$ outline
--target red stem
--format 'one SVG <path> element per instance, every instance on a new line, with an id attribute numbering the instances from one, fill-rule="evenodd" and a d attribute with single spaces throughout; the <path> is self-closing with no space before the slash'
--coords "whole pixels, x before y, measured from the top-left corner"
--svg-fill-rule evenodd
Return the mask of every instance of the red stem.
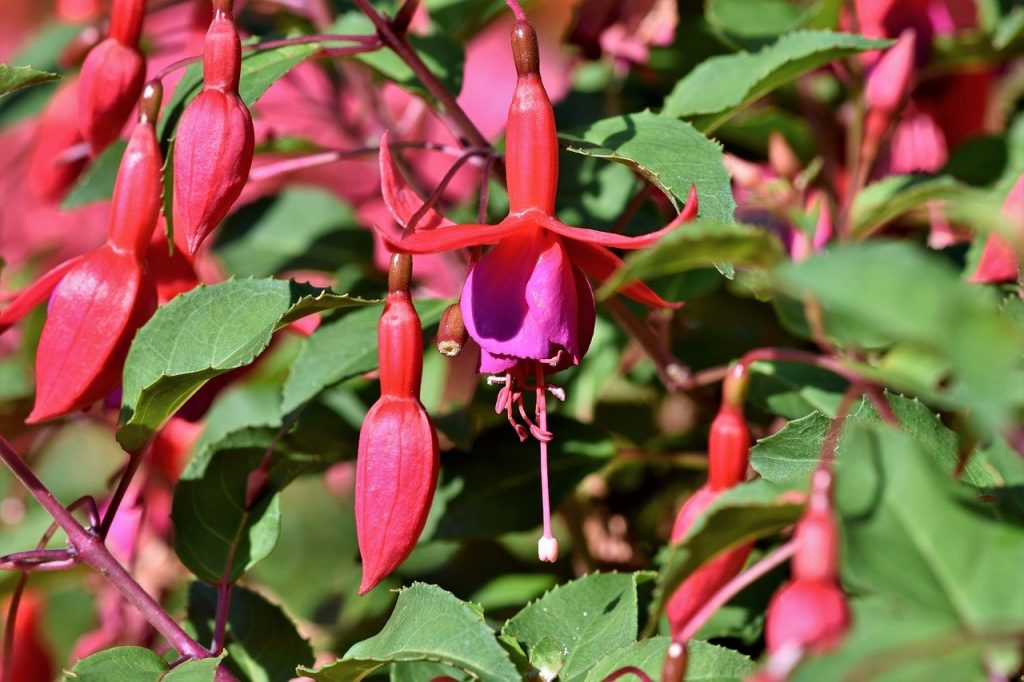
<path id="1" fill-rule="evenodd" d="M 18 454 L 4 439 L 0 436 L 0 457 L 18 479 L 65 532 L 70 543 L 82 561 L 99 572 L 123 595 L 125 599 L 139 610 L 156 630 L 179 652 L 195 659 L 209 658 L 210 654 L 180 627 L 154 598 L 143 589 L 110 553 L 99 536 L 85 530 L 35 475 Z"/>
<path id="2" fill-rule="evenodd" d="M 634 666 L 627 666 L 617 670 L 606 677 L 602 682 L 613 682 L 616 680 L 629 674 L 634 675 L 639 678 L 644 682 L 653 682 L 649 675 L 639 668 Z"/>

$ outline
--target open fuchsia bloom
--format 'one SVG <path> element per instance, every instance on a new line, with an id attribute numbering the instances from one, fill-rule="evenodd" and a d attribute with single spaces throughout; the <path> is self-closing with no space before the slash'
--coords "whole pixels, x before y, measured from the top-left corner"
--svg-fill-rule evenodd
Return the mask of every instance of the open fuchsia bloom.
<path id="1" fill-rule="evenodd" d="M 122 366 L 134 333 L 156 310 L 157 288 L 144 259 L 160 209 L 162 159 L 153 127 L 161 96 L 160 85 L 149 85 L 143 95 L 142 114 L 125 151 L 114 188 L 107 242 L 94 251 L 61 263 L 27 288 L 0 314 L 0 333 L 49 296 L 46 320 L 36 355 L 36 403 L 27 421 L 33 424 L 85 408 L 114 390 L 120 383 Z"/>
<path id="2" fill-rule="evenodd" d="M 117 138 L 127 122 L 143 88 L 145 76 L 145 59 L 138 48 L 145 8 L 145 0 L 115 0 L 112 7 L 109 37 L 94 47 L 89 53 L 82 67 L 78 92 L 80 131 L 95 155 Z"/>
<path id="3" fill-rule="evenodd" d="M 539 543 L 539 556 L 544 562 L 557 560 L 557 543 L 551 532 L 547 477 L 547 444 L 553 437 L 547 428 L 546 391 L 561 398 L 561 390 L 547 384 L 546 375 L 578 364 L 589 347 L 595 323 L 595 302 L 587 275 L 603 281 L 623 263 L 609 248 L 634 249 L 647 247 L 697 214 L 696 190 L 692 188 L 683 212 L 664 228 L 644 236 L 632 237 L 565 225 L 553 217 L 558 176 L 558 149 L 553 110 L 540 76 L 536 33 L 525 20 L 516 21 L 510 38 L 518 77 L 506 128 L 506 173 L 510 206 L 509 216 L 496 225 L 472 224 L 452 225 L 435 211 L 426 212 L 412 233 L 397 241 L 382 235 L 394 251 L 416 254 L 433 253 L 476 246 L 496 245 L 473 266 L 462 290 L 461 311 L 467 333 L 481 347 L 480 373 L 497 375 L 488 380 L 501 385 L 496 404 L 497 412 L 505 412 L 522 441 L 531 435 L 540 442 L 544 534 Z M 385 198 L 399 224 L 408 225 L 415 211 L 392 160 L 384 140 L 381 157 Z M 623 289 L 625 295 L 652 307 L 675 307 L 639 281 Z M 536 402 L 534 418 L 530 418 L 523 404 L 524 391 L 534 391 Z M 526 425 L 517 421 L 516 411 Z"/>

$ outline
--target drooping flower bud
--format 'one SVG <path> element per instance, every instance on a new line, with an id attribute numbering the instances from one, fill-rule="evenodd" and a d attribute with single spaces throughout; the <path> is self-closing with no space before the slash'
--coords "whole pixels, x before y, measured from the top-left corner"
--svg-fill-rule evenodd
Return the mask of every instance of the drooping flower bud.
<path id="1" fill-rule="evenodd" d="M 225 217 L 240 194 L 247 179 L 254 152 L 254 130 L 250 113 L 238 94 L 241 63 L 240 39 L 230 14 L 219 10 L 210 25 L 204 44 L 204 88 L 183 112 L 177 130 L 174 156 L 174 226 L 186 234 L 189 252 L 194 254 L 208 235 Z"/>
<path id="2" fill-rule="evenodd" d="M 873 157 L 877 151 L 882 138 L 892 122 L 894 117 L 909 92 L 914 69 L 916 35 L 913 29 L 908 28 L 902 32 L 896 44 L 883 54 L 867 78 L 865 97 L 867 108 L 863 145 L 863 151 Z"/>
<path id="3" fill-rule="evenodd" d="M 381 396 L 366 415 L 360 431 L 356 469 L 355 506 L 357 537 L 363 564 L 363 572 L 359 593 L 363 595 L 399 566 L 412 551 L 426 522 L 438 476 L 439 448 L 435 430 L 419 398 L 423 353 L 422 328 L 409 294 L 411 259 L 408 255 L 395 255 L 392 260 L 387 301 L 378 328 Z"/>
<path id="4" fill-rule="evenodd" d="M 138 45 L 145 8 L 144 0 L 115 0 L 111 16 L 110 35 L 89 52 L 82 66 L 78 96 L 79 108 L 79 129 L 95 155 L 117 138 L 129 117 L 143 88 L 145 73 L 145 59 L 139 50 Z"/>
<path id="5" fill-rule="evenodd" d="M 709 461 L 708 485 L 711 490 L 719 491 L 733 487 L 744 480 L 747 471 L 751 438 L 743 412 L 743 405 L 749 381 L 746 365 L 738 364 L 732 367 L 723 385 L 723 397 L 719 412 L 710 427 L 708 456 Z"/>
<path id="6" fill-rule="evenodd" d="M 539 54 L 536 32 L 530 24 L 524 21 L 516 21 L 511 34 L 512 50 L 517 72 L 517 82 L 508 116 L 506 131 L 506 172 L 511 214 L 530 208 L 537 208 L 548 214 L 553 214 L 558 175 L 558 148 L 553 109 L 541 79 L 539 69 Z"/>
<path id="7" fill-rule="evenodd" d="M 796 580 L 787 584 L 776 593 L 768 607 L 765 633 L 768 652 L 775 653 L 787 647 L 798 647 L 814 653 L 824 653 L 836 647 L 841 641 L 849 625 L 849 614 L 845 595 L 834 581 L 806 580 Z"/>
<path id="8" fill-rule="evenodd" d="M 462 351 L 468 337 L 466 327 L 462 315 L 460 302 L 456 302 L 445 309 L 440 320 L 436 341 L 437 350 L 443 355 L 453 358 L 458 356 Z"/>

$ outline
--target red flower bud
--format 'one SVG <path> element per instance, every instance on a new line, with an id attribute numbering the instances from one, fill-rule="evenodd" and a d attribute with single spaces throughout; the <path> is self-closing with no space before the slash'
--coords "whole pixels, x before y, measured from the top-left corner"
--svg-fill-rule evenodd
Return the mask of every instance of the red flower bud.
<path id="1" fill-rule="evenodd" d="M 189 253 L 195 253 L 207 236 L 224 218 L 241 192 L 247 179 L 254 152 L 254 130 L 250 113 L 238 95 L 241 60 L 240 39 L 231 17 L 218 11 L 211 23 L 204 45 L 204 89 L 183 112 L 177 131 L 174 156 L 174 227 L 186 233 Z"/>
<path id="2" fill-rule="evenodd" d="M 27 592 L 22 595 L 14 625 L 13 644 L 11 655 L 11 682 L 50 682 L 54 677 L 53 657 L 43 631 L 42 599 L 33 593 Z"/>
<path id="3" fill-rule="evenodd" d="M 688 622 L 713 595 L 740 572 L 745 564 L 753 545 L 744 545 L 722 553 L 703 565 L 685 579 L 672 595 L 666 607 L 666 612 L 674 636 L 679 634 Z M 687 501 L 679 511 L 672 531 L 671 540 L 675 542 L 681 541 L 687 534 L 695 521 L 712 503 L 720 493 L 707 485 L 697 490 Z"/>
<path id="4" fill-rule="evenodd" d="M 408 293 L 409 256 L 395 256 L 392 262 L 389 292 L 378 330 L 381 396 L 368 413 L 361 427 L 358 449 L 355 490 L 355 511 L 358 542 L 363 563 L 363 574 L 359 592 L 364 594 L 400 565 L 413 550 L 427 518 L 438 476 L 439 448 L 435 430 L 419 398 L 423 353 L 422 328 Z"/>
<path id="5" fill-rule="evenodd" d="M 83 136 L 89 143 L 95 155 L 117 138 L 129 117 L 143 88 L 145 73 L 145 59 L 138 49 L 138 44 L 145 7 L 144 0 L 116 0 L 112 10 L 110 36 L 90 51 L 81 69 L 79 93 L 79 127 Z"/>
<path id="6" fill-rule="evenodd" d="M 797 548 L 792 561 L 793 575 L 800 580 L 834 581 L 836 576 L 839 544 L 838 531 L 830 510 L 810 509 L 796 526 L 795 537 Z"/>
<path id="7" fill-rule="evenodd" d="M 751 437 L 741 410 L 724 404 L 712 423 L 709 436 L 709 463 L 708 484 L 712 490 L 721 490 L 733 487 L 745 479 L 748 465 L 748 455 L 751 444 Z"/>
<path id="8" fill-rule="evenodd" d="M 63 83 L 53 96 L 42 117 L 34 140 L 27 173 L 28 188 L 36 198 L 50 200 L 58 200 L 79 176 L 87 161 L 86 155 L 82 154 L 73 160 L 67 160 L 62 156 L 84 140 L 78 128 L 78 80 L 73 78 Z"/>
<path id="9" fill-rule="evenodd" d="M 517 73 L 517 82 L 508 116 L 506 131 L 506 174 L 511 214 L 530 208 L 537 208 L 549 215 L 553 215 L 558 175 L 558 146 L 553 109 L 540 77 L 537 38 L 534 28 L 524 21 L 517 21 L 512 32 L 512 47 Z"/>
<path id="10" fill-rule="evenodd" d="M 773 654 L 786 647 L 805 648 L 815 654 L 827 652 L 839 644 L 849 625 L 849 614 L 845 595 L 834 581 L 824 580 L 804 580 L 799 578 L 784 586 L 773 598 L 768 607 L 766 625 L 766 641 L 768 650 Z"/>

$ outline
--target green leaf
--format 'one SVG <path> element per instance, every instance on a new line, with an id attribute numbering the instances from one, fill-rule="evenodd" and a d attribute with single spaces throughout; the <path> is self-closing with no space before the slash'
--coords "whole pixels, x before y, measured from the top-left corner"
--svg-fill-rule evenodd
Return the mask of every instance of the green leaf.
<path id="1" fill-rule="evenodd" d="M 871 330 L 874 335 L 914 344 L 950 363 L 952 375 L 948 389 L 943 389 L 942 398 L 951 405 L 971 408 L 973 416 L 982 428 L 996 430 L 1010 419 L 1014 405 L 1021 401 L 1019 387 L 1024 379 L 1019 350 L 1024 340 L 1002 313 L 992 291 L 962 282 L 958 272 L 940 257 L 907 243 L 875 241 L 866 244 L 836 248 L 800 263 L 781 267 L 775 274 L 777 285 L 790 295 L 817 300 L 825 311 L 825 329 L 831 331 L 852 327 Z"/>
<path id="2" fill-rule="evenodd" d="M 754 664 L 749 658 L 735 651 L 700 640 L 691 640 L 687 646 L 686 682 L 740 682 L 753 672 Z M 644 671 L 652 679 L 660 679 L 663 664 L 671 639 L 665 635 L 636 642 L 610 653 L 597 660 L 585 678 L 585 682 L 602 682 L 611 674 L 626 666 L 632 666 Z"/>
<path id="3" fill-rule="evenodd" d="M 778 485 L 805 487 L 819 459 L 826 434 L 832 420 L 818 411 L 805 417 L 788 423 L 783 429 L 759 441 L 752 449 L 750 454 L 751 466 L 765 479 Z M 947 474 L 952 475 L 960 469 L 957 438 L 926 405 L 918 400 L 887 393 L 886 397 L 901 427 L 918 442 L 921 446 Z M 848 414 L 836 453 L 837 460 L 849 456 L 847 436 L 853 424 L 877 424 L 882 419 L 867 399 L 860 401 Z M 967 479 L 978 484 L 987 479 L 979 463 L 969 463 L 965 472 Z"/>
<path id="4" fill-rule="evenodd" d="M 182 562 L 200 579 L 216 585 L 226 578 L 232 583 L 252 566 L 267 556 L 275 546 L 280 530 L 280 511 L 278 493 L 300 474 L 324 469 L 327 463 L 319 457 L 302 452 L 278 429 L 253 427 L 234 432 L 207 446 L 190 461 L 175 488 L 172 515 L 175 528 L 175 550 Z M 266 490 L 249 508 L 246 504 L 250 473 L 259 468 L 267 453 L 271 453 L 268 466 Z"/>
<path id="5" fill-rule="evenodd" d="M 431 538 L 450 539 L 470 537 L 492 537 L 499 534 L 534 529 L 539 523 L 539 508 L 524 501 L 536 499 L 540 488 L 540 476 L 535 450 L 524 447 L 506 423 L 477 437 L 472 452 L 450 452 L 445 454 L 443 474 L 438 493 L 444 500 L 443 512 Z M 553 454 L 549 463 L 549 489 L 554 509 L 569 496 L 583 478 L 606 465 L 617 449 L 608 435 L 594 428 L 568 419 L 552 416 L 548 428 L 556 435 L 550 446 Z"/>
<path id="6" fill-rule="evenodd" d="M 300 667 L 297 672 L 318 682 L 346 682 L 359 680 L 389 662 L 412 661 L 432 661 L 447 664 L 470 673 L 483 682 L 517 682 L 521 679 L 508 655 L 499 644 L 479 609 L 460 600 L 438 587 L 416 582 L 399 593 L 398 601 L 389 621 L 379 634 L 352 646 L 342 659 L 315 670 Z"/>
<path id="7" fill-rule="evenodd" d="M 647 581 L 646 574 L 593 573 L 555 588 L 527 606 L 505 624 L 501 632 L 502 637 L 512 638 L 522 644 L 532 664 L 540 670 L 542 678 L 546 672 L 539 665 L 535 652 L 538 646 L 543 653 L 545 640 L 553 640 L 565 654 L 559 678 L 566 681 L 582 680 L 597 659 L 608 652 L 631 644 L 636 641 L 638 616 L 637 581 Z"/>
<path id="8" fill-rule="evenodd" d="M 61 22 L 56 22 L 44 25 L 21 37 L 26 43 L 10 60 L 11 66 L 26 66 L 38 71 L 56 72 L 61 70 L 60 59 L 68 44 L 81 33 L 82 27 L 76 24 Z M 53 82 L 21 91 L 0 98 L 0 129 L 36 115 L 46 107 L 57 87 L 57 83 Z"/>
<path id="9" fill-rule="evenodd" d="M 1024 628 L 1024 590 L 1006 588 L 1020 583 L 1019 568 L 1024 560 L 1024 528 L 997 521 L 975 501 L 975 495 L 949 477 L 909 434 L 885 425 L 852 424 L 848 453 L 837 469 L 835 500 L 843 524 L 845 576 L 851 582 L 879 593 L 901 597 L 958 624 L 962 629 L 979 632 L 995 628 Z"/>
<path id="10" fill-rule="evenodd" d="M 333 195 L 319 189 L 298 187 L 286 190 L 276 197 L 255 202 L 241 208 L 228 217 L 218 230 L 215 252 L 232 274 L 239 277 L 264 277 L 295 270 L 319 270 L 332 272 L 347 263 L 367 260 L 372 248 L 372 237 L 368 231 L 359 226 L 350 208 Z"/>
<path id="11" fill-rule="evenodd" d="M 314 661 L 313 651 L 309 643 L 299 635 L 295 625 L 281 609 L 253 591 L 235 585 L 232 590 L 226 630 L 227 667 L 244 679 L 262 682 L 287 682 L 294 678 L 295 665 L 312 665 Z M 188 619 L 195 628 L 199 641 L 212 640 L 218 593 L 216 588 L 198 583 L 191 583 L 189 590 Z"/>
<path id="12" fill-rule="evenodd" d="M 756 362 L 751 367 L 752 380 L 749 393 L 750 402 L 774 414 L 789 419 L 797 419 L 815 411 L 834 416 L 848 383 L 833 373 L 814 366 L 794 363 L 776 362 Z"/>
<path id="13" fill-rule="evenodd" d="M 65 196 L 61 203 L 61 209 L 70 210 L 93 202 L 106 200 L 111 197 L 117 174 L 120 168 L 121 161 L 128 142 L 119 138 L 103 151 L 90 165 Z"/>
<path id="14" fill-rule="evenodd" d="M 642 112 L 599 120 L 585 128 L 559 135 L 570 151 L 581 155 L 607 159 L 624 164 L 643 176 L 669 197 L 676 209 L 680 209 L 694 184 L 698 188 L 699 216 L 731 223 L 735 208 L 730 177 L 723 164 L 721 147 L 704 136 L 687 123 L 649 112 Z"/>
<path id="15" fill-rule="evenodd" d="M 1024 7 L 1017 6 L 1004 16 L 997 26 L 992 38 L 992 45 L 997 51 L 1002 51 L 1024 39 Z"/>
<path id="16" fill-rule="evenodd" d="M 707 131 L 713 130 L 730 118 L 736 111 L 802 75 L 837 60 L 865 51 L 883 48 L 893 43 L 885 40 L 873 40 L 857 35 L 824 31 L 802 31 L 787 34 L 771 45 L 755 53 L 742 52 L 708 59 L 680 80 L 665 101 L 663 111 L 666 116 L 695 118 L 700 129 Z"/>
<path id="17" fill-rule="evenodd" d="M 897 218 L 931 201 L 950 198 L 955 195 L 966 191 L 966 187 L 951 177 L 916 174 L 889 176 L 869 185 L 856 195 L 851 211 L 851 233 L 860 237 L 865 237 Z"/>
<path id="18" fill-rule="evenodd" d="M 7 64 L 0 63 L 0 97 L 27 87 L 60 79 L 61 75 L 54 73 L 39 71 L 27 66 L 11 66 Z"/>
<path id="19" fill-rule="evenodd" d="M 708 220 L 700 220 L 694 223 L 684 225 L 664 237 L 651 248 L 632 252 L 626 257 L 624 265 L 602 285 L 596 293 L 598 299 L 603 300 L 642 278 L 651 278 L 706 267 L 724 262 L 730 265 L 763 268 L 777 264 L 785 259 L 785 252 L 780 240 L 766 228 Z"/>
<path id="20" fill-rule="evenodd" d="M 655 594 L 650 607 L 647 634 L 651 634 L 666 603 L 673 592 L 692 572 L 719 553 L 776 534 L 797 520 L 802 510 L 802 505 L 779 501 L 780 490 L 763 481 L 752 481 L 723 492 L 695 522 L 689 533 L 680 543 L 670 546 L 656 582 Z"/>
<path id="21" fill-rule="evenodd" d="M 227 371 L 250 364 L 268 345 L 275 330 L 306 315 L 329 309 L 368 305 L 375 302 L 353 298 L 292 281 L 266 279 L 262 280 L 234 280 L 206 287 L 201 286 L 176 298 L 158 310 L 136 335 L 125 363 L 121 419 L 124 425 L 118 432 L 118 441 L 128 450 L 140 448 L 173 413 L 208 380 Z"/>
<path id="22" fill-rule="evenodd" d="M 134 646 L 121 646 L 98 652 L 78 661 L 66 679 L 72 679 L 76 682 L 109 682 L 114 679 L 120 682 L 213 682 L 220 658 L 187 661 L 170 670 L 166 661 L 150 649 Z"/>
<path id="23" fill-rule="evenodd" d="M 327 388 L 374 369 L 378 366 L 377 353 L 377 328 L 381 313 L 376 306 L 345 314 L 324 323 L 304 342 L 298 356 L 292 366 L 284 386 L 282 411 L 288 413 L 310 400 Z M 437 323 L 443 310 L 451 303 L 447 300 L 429 299 L 414 302 L 425 331 Z"/>
<path id="24" fill-rule="evenodd" d="M 705 4 L 705 17 L 710 25 L 726 38 L 747 48 L 756 48 L 774 40 L 781 35 L 805 27 L 819 9 L 815 7 L 808 8 L 783 0 L 709 0 Z"/>
<path id="25" fill-rule="evenodd" d="M 450 36 L 443 32 L 436 32 L 425 35 L 409 35 L 409 41 L 431 73 L 454 95 L 461 91 L 465 57 L 463 50 Z M 389 48 L 357 54 L 354 58 L 372 68 L 385 78 L 416 94 L 430 96 L 408 65 Z M 331 33 L 372 35 L 376 32 L 370 19 L 361 12 L 349 12 L 338 19 L 331 29 Z"/>

